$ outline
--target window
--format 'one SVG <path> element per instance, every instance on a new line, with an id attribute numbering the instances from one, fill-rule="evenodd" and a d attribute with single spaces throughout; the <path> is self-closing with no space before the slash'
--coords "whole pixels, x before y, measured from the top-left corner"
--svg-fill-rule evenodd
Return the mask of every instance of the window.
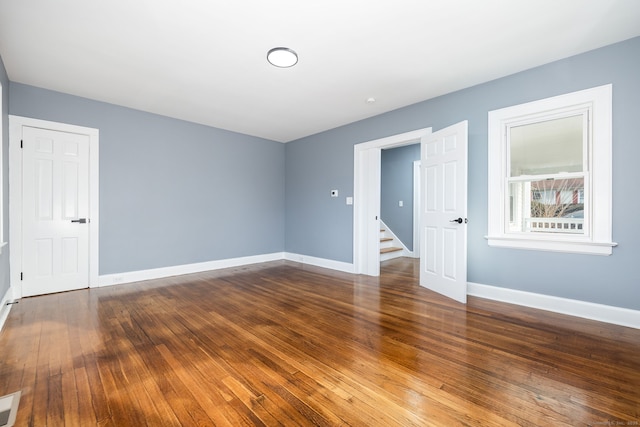
<path id="1" fill-rule="evenodd" d="M 509 222 L 506 226 L 506 233 L 521 232 L 544 232 L 584 234 L 584 218 L 577 217 L 577 212 L 584 211 L 584 203 L 578 203 L 577 193 L 584 191 L 585 175 L 587 171 L 589 110 L 563 112 L 560 116 L 541 121 L 537 117 L 533 123 L 512 122 L 506 125 L 506 138 L 508 162 L 507 180 L 509 191 L 510 205 Z"/>
<path id="2" fill-rule="evenodd" d="M 489 229 L 488 242 L 492 246 L 609 255 L 616 244 L 611 242 L 611 154 L 612 150 L 611 111 L 612 85 L 598 87 L 489 112 Z"/>

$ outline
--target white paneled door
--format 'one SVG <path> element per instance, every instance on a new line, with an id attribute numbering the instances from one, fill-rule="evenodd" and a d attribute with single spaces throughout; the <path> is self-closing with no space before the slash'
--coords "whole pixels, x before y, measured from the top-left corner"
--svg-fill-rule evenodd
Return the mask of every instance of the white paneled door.
<path id="1" fill-rule="evenodd" d="M 422 138 L 421 173 L 422 180 L 421 235 L 420 277 L 420 285 L 466 304 L 467 289 L 467 125 L 465 121 L 426 136 Z"/>
<path id="2" fill-rule="evenodd" d="M 22 221 L 22 295 L 27 296 L 58 292 L 87 287 L 89 280 L 89 136 L 32 127 L 22 126 L 22 173 L 23 192 Z"/>

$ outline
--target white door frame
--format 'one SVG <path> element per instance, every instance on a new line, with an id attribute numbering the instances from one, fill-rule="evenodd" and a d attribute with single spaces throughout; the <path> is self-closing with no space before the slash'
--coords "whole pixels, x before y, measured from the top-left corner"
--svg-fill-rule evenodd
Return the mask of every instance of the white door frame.
<path id="1" fill-rule="evenodd" d="M 413 258 L 420 258 L 421 249 L 420 240 L 421 233 L 420 226 L 421 202 L 422 197 L 421 194 L 421 160 L 417 160 L 413 162 Z"/>
<path id="2" fill-rule="evenodd" d="M 373 229 L 370 225 L 374 217 L 379 218 L 380 212 L 380 155 L 382 149 L 398 147 L 419 143 L 422 137 L 431 133 L 431 128 L 425 128 L 362 143 L 354 145 L 354 219 L 353 254 L 354 270 L 355 274 L 363 274 L 373 276 L 379 276 L 380 272 L 379 250 L 370 250 L 376 241 L 379 247 L 379 229 L 372 235 Z M 368 177 L 378 177 L 377 181 L 373 183 L 369 181 Z"/>
<path id="3" fill-rule="evenodd" d="M 97 129 L 24 117 L 9 115 L 9 172 L 9 189 L 10 209 L 9 213 L 10 225 L 9 233 L 10 251 L 10 281 L 13 292 L 13 298 L 22 298 L 22 286 L 20 278 L 22 267 L 22 152 L 21 146 L 22 127 L 26 126 L 63 132 L 80 134 L 89 136 L 89 225 L 89 287 L 98 286 L 99 264 L 99 145 L 99 133 Z"/>

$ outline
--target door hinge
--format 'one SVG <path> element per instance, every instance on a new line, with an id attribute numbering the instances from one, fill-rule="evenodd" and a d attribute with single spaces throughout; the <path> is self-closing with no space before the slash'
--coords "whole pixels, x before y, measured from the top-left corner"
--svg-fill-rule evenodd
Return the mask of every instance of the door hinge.
<path id="1" fill-rule="evenodd" d="M 23 146 L 23 140 L 21 140 L 20 143 L 20 147 L 22 150 Z"/>
<path id="2" fill-rule="evenodd" d="M 23 278 L 23 272 L 21 272 L 20 275 L 20 279 L 22 282 Z"/>

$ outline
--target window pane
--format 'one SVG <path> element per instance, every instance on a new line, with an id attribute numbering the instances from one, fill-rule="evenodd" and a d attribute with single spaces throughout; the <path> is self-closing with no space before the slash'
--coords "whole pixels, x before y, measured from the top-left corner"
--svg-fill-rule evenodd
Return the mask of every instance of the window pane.
<path id="1" fill-rule="evenodd" d="M 518 126 L 509 127 L 510 166 L 510 176 L 554 174 L 564 172 L 583 172 L 583 141 L 584 125 L 583 114 L 579 115 Z"/>
<path id="2" fill-rule="evenodd" d="M 536 232 L 584 234 L 584 177 L 576 178 L 522 181 L 510 183 L 509 188 L 510 223 L 507 232 Z"/>

